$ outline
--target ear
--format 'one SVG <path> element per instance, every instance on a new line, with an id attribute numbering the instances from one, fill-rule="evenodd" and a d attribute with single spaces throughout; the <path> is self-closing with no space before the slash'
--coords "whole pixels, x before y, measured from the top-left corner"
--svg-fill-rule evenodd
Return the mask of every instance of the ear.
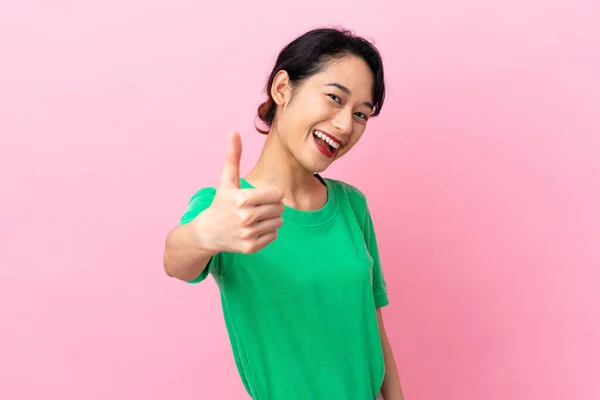
<path id="1" fill-rule="evenodd" d="M 291 82 L 288 73 L 284 70 L 280 70 L 276 75 L 273 81 L 271 88 L 271 95 L 274 101 L 277 105 L 284 106 L 288 104 L 291 99 L 291 95 L 292 91 Z"/>

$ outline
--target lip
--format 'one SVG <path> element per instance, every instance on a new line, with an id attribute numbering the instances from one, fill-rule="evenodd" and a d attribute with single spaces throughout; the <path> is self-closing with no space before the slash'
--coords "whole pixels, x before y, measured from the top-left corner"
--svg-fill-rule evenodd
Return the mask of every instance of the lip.
<path id="1" fill-rule="evenodd" d="M 327 132 L 320 129 L 314 129 L 314 131 L 318 131 L 322 133 L 338 144 L 340 145 L 340 147 L 344 144 L 343 141 L 331 134 Z"/>
<path id="2" fill-rule="evenodd" d="M 325 144 L 320 140 L 319 140 L 313 135 L 314 142 L 318 150 L 325 156 L 329 158 L 333 159 L 335 155 L 339 149 L 343 144 L 343 142 L 332 135 L 318 129 L 313 130 L 321 133 L 337 143 L 339 146 L 338 148 L 332 151 L 329 146 Z"/>

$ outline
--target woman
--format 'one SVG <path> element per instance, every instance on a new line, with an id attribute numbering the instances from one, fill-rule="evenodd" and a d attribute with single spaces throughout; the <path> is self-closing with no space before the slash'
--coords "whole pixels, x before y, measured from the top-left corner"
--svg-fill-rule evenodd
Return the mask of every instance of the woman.
<path id="1" fill-rule="evenodd" d="M 358 189 L 340 181 L 323 178 L 320 173 L 350 150 L 362 136 L 369 118 L 380 113 L 385 94 L 382 62 L 378 51 L 368 42 L 345 31 L 333 29 L 315 29 L 297 38 L 281 51 L 267 84 L 267 100 L 257 110 L 265 128 L 258 131 L 267 134 L 264 147 L 254 168 L 242 179 L 239 173 L 241 142 L 239 135 L 233 132 L 218 188 L 204 187 L 193 196 L 179 226 L 171 231 L 166 242 L 164 266 L 168 275 L 192 283 L 202 282 L 210 273 L 220 289 L 223 312 L 237 368 L 248 393 L 255 400 L 325 399 L 330 400 L 403 399 L 402 392 L 391 348 L 386 336 L 380 308 L 388 304 L 385 280 L 381 269 L 373 225 L 365 197 Z"/>

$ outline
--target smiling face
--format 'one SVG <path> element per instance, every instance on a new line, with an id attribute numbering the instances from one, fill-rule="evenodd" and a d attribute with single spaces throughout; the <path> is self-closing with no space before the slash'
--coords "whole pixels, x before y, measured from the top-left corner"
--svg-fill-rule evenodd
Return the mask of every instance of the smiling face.
<path id="1" fill-rule="evenodd" d="M 271 92 L 278 109 L 273 127 L 281 142 L 295 159 L 309 172 L 322 172 L 335 160 L 347 153 L 358 141 L 365 130 L 367 122 L 372 110 L 373 75 L 365 60 L 355 56 L 346 56 L 328 64 L 323 70 L 309 77 L 297 87 L 292 86 L 287 73 L 281 71 L 274 80 Z"/>

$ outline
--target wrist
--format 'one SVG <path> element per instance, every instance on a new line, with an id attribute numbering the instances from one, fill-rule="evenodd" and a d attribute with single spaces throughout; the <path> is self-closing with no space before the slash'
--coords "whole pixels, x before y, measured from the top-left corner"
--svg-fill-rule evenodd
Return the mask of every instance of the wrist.
<path id="1" fill-rule="evenodd" d="M 209 209 L 207 209 L 200 213 L 190 224 L 193 240 L 193 246 L 197 249 L 204 252 L 208 255 L 212 256 L 220 252 L 213 239 L 214 235 L 211 232 L 210 214 Z"/>

